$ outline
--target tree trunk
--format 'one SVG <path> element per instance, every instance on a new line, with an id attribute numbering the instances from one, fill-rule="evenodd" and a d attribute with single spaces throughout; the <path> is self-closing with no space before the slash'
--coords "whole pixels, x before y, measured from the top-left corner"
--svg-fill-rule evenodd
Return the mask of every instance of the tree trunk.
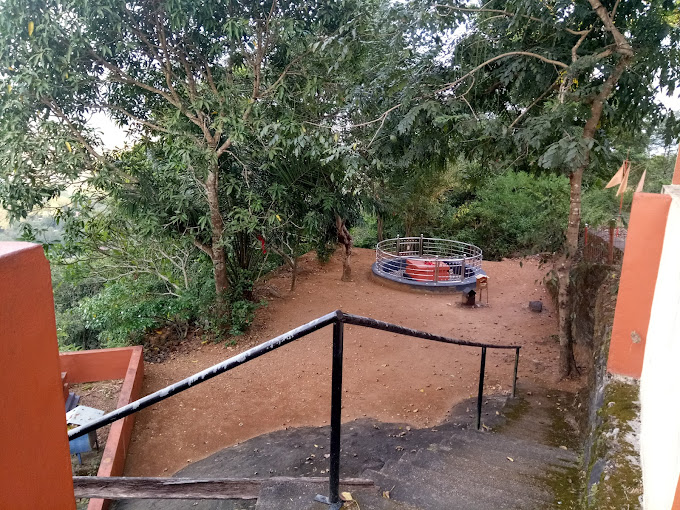
<path id="1" fill-rule="evenodd" d="M 298 258 L 294 256 L 293 256 L 289 262 L 292 272 L 292 277 L 291 281 L 290 290 L 291 292 L 294 291 L 296 285 L 297 271 Z"/>
<path id="2" fill-rule="evenodd" d="M 219 170 L 215 167 L 208 174 L 205 185 L 210 215 L 212 243 L 211 248 L 212 253 L 211 257 L 213 265 L 216 292 L 218 304 L 224 304 L 226 296 L 225 295 L 229 287 L 227 274 L 226 259 L 226 254 L 223 240 L 224 224 L 220 208 L 218 190 L 219 185 L 217 172 Z"/>
<path id="3" fill-rule="evenodd" d="M 578 242 L 581 214 L 581 187 L 583 174 L 589 163 L 591 149 L 587 149 L 582 166 L 570 174 L 570 206 L 564 251 L 557 261 L 556 268 L 559 283 L 558 300 L 560 356 L 559 361 L 559 377 L 565 378 L 573 375 L 577 370 L 576 364 L 573 352 L 573 341 L 571 327 L 571 296 L 569 291 L 570 275 L 576 253 L 578 249 Z M 594 139 L 595 133 L 601 117 L 605 101 L 609 97 L 622 74 L 630 62 L 630 57 L 624 56 L 619 61 L 597 95 L 592 102 L 590 115 L 584 127 L 582 138 L 590 142 Z"/>
<path id="4" fill-rule="evenodd" d="M 336 226 L 338 234 L 338 240 L 343 244 L 343 266 L 342 281 L 351 281 L 351 267 L 350 262 L 352 251 L 352 245 L 353 239 L 346 226 L 345 221 L 338 215 L 336 215 Z"/>
<path id="5" fill-rule="evenodd" d="M 377 238 L 378 242 L 380 242 L 384 240 L 383 228 L 384 228 L 384 221 L 382 215 L 383 214 L 378 214 L 377 217 Z"/>

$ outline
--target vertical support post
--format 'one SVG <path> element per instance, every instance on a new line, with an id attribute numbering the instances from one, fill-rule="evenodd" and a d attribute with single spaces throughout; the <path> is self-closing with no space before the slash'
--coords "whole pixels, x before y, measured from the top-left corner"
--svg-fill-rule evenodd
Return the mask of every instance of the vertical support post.
<path id="1" fill-rule="evenodd" d="M 464 253 L 463 256 L 461 263 L 461 281 L 464 281 L 465 279 L 466 267 L 466 258 Z"/>
<path id="2" fill-rule="evenodd" d="M 516 349 L 513 380 L 512 393 L 512 398 L 516 397 L 517 375 L 518 369 L 519 355 L 520 349 L 518 346 Z"/>
<path id="3" fill-rule="evenodd" d="M 400 256 L 400 238 L 401 237 L 397 236 L 396 241 L 396 250 L 397 256 Z"/>
<path id="4" fill-rule="evenodd" d="M 420 255 L 422 258 L 423 252 L 423 234 L 421 234 L 420 237 L 419 253 L 419 257 Z"/>
<path id="5" fill-rule="evenodd" d="M 435 256 L 434 267 L 434 283 L 437 284 L 438 282 L 439 265 L 438 256 Z"/>
<path id="6" fill-rule="evenodd" d="M 343 372 L 343 333 L 344 325 L 341 315 L 333 325 L 333 348 L 332 371 L 332 393 L 331 412 L 330 457 L 329 494 L 329 501 L 332 508 L 339 508 L 338 503 L 342 504 L 339 495 L 340 463 L 341 435 L 342 380 Z"/>
<path id="7" fill-rule="evenodd" d="M 481 427 L 481 415 L 483 394 L 484 380 L 485 370 L 486 352 L 487 348 L 482 346 L 479 383 L 478 395 L 477 408 L 477 418 L 476 425 L 478 431 Z"/>
<path id="8" fill-rule="evenodd" d="M 614 226 L 610 224 L 609 229 L 609 243 L 608 260 L 608 264 L 613 264 L 614 254 Z"/>

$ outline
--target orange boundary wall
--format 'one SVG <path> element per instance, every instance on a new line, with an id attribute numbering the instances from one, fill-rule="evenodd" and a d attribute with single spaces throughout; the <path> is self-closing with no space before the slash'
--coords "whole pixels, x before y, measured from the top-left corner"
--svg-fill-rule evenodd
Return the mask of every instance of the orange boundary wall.
<path id="1" fill-rule="evenodd" d="M 59 370 L 59 358 L 50 270 L 41 245 L 0 241 L 0 508 L 16 510 L 54 509 L 75 510 L 75 506 L 62 386 Z"/>
<path id="2" fill-rule="evenodd" d="M 93 350 L 80 352 L 64 353 L 60 355 L 61 372 L 66 372 L 66 383 L 94 382 L 103 380 L 124 379 L 118 401 L 117 407 L 121 407 L 137 399 L 141 396 L 143 377 L 143 358 L 141 346 L 121 348 Z M 112 424 L 97 476 L 122 476 L 135 418 L 134 414 Z M 110 504 L 110 500 L 91 499 L 88 506 L 88 510 L 106 510 Z"/>
<path id="3" fill-rule="evenodd" d="M 666 223 L 671 202 L 671 197 L 667 195 L 646 193 L 635 193 L 634 195 L 624 255 L 607 368 L 610 373 L 633 377 L 639 379 L 641 375 L 647 333 L 665 233 Z"/>
<path id="4" fill-rule="evenodd" d="M 678 155 L 676 161 L 672 183 L 674 185 L 680 185 L 680 145 L 678 148 Z M 680 510 L 680 506 L 679 509 Z"/>

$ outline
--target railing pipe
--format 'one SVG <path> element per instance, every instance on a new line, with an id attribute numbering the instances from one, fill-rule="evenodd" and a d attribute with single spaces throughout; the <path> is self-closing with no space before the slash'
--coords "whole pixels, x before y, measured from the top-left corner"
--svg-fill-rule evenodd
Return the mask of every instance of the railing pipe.
<path id="1" fill-rule="evenodd" d="M 342 391 L 343 367 L 343 334 L 344 324 L 341 322 L 342 318 L 342 312 L 339 313 L 339 321 L 333 324 L 332 371 L 331 421 L 330 448 L 329 500 L 332 507 L 340 502 L 339 491 L 340 469 L 341 429 Z"/>
<path id="2" fill-rule="evenodd" d="M 252 348 L 242 353 L 155 392 L 105 415 L 98 419 L 69 431 L 68 436 L 69 440 L 74 439 L 164 400 L 193 386 L 230 370 L 277 348 L 338 321 L 340 311 L 334 311 L 299 327 Z"/>
<path id="3" fill-rule="evenodd" d="M 516 350 L 514 368 L 513 382 L 512 391 L 512 398 L 516 398 L 517 377 L 518 367 L 519 357 L 520 347 L 517 347 Z"/>
<path id="4" fill-rule="evenodd" d="M 478 431 L 481 427 L 481 416 L 482 406 L 483 392 L 485 371 L 486 353 L 486 347 L 482 347 L 480 368 L 479 385 L 478 391 L 477 410 L 477 416 L 476 425 Z"/>
<path id="5" fill-rule="evenodd" d="M 469 341 L 450 338 L 421 331 L 378 320 L 355 315 L 347 313 L 343 313 L 340 320 L 344 323 L 376 329 L 418 338 L 446 343 L 471 347 L 507 349 L 517 349 L 518 345 L 496 345 Z"/>

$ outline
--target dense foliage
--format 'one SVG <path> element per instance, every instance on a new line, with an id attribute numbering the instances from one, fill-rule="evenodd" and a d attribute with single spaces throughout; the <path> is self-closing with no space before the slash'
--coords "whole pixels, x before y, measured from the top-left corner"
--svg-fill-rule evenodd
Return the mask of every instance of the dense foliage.
<path id="1" fill-rule="evenodd" d="M 539 252 L 561 252 L 562 274 L 569 269 L 583 222 L 596 226 L 626 219 L 631 192 L 624 197 L 622 218 L 615 190 L 602 188 L 624 158 L 632 160 L 631 186 L 647 169 L 646 191 L 657 191 L 670 177 L 671 157 L 649 155 L 678 138 L 678 119 L 656 99 L 661 90 L 672 94 L 680 75 L 680 21 L 677 1 L 523 0 L 484 3 L 412 1 L 388 3 L 371 0 L 304 0 L 291 2 L 238 0 L 154 2 L 146 0 L 39 0 L 28 5 L 18 0 L 0 0 L 0 202 L 14 222 L 23 221 L 22 236 L 44 241 L 54 268 L 55 298 L 61 345 L 79 349 L 141 340 L 148 330 L 171 326 L 183 335 L 191 325 L 214 338 L 243 332 L 260 304 L 253 292 L 256 279 L 280 264 L 290 268 L 294 288 L 298 257 L 311 249 L 326 260 L 340 241 L 344 252 L 343 279 L 349 279 L 352 243 L 369 247 L 384 237 L 425 234 L 474 242 L 490 259 Z M 88 119 L 94 111 L 105 114 L 129 132 L 127 147 L 109 152 Z"/>

